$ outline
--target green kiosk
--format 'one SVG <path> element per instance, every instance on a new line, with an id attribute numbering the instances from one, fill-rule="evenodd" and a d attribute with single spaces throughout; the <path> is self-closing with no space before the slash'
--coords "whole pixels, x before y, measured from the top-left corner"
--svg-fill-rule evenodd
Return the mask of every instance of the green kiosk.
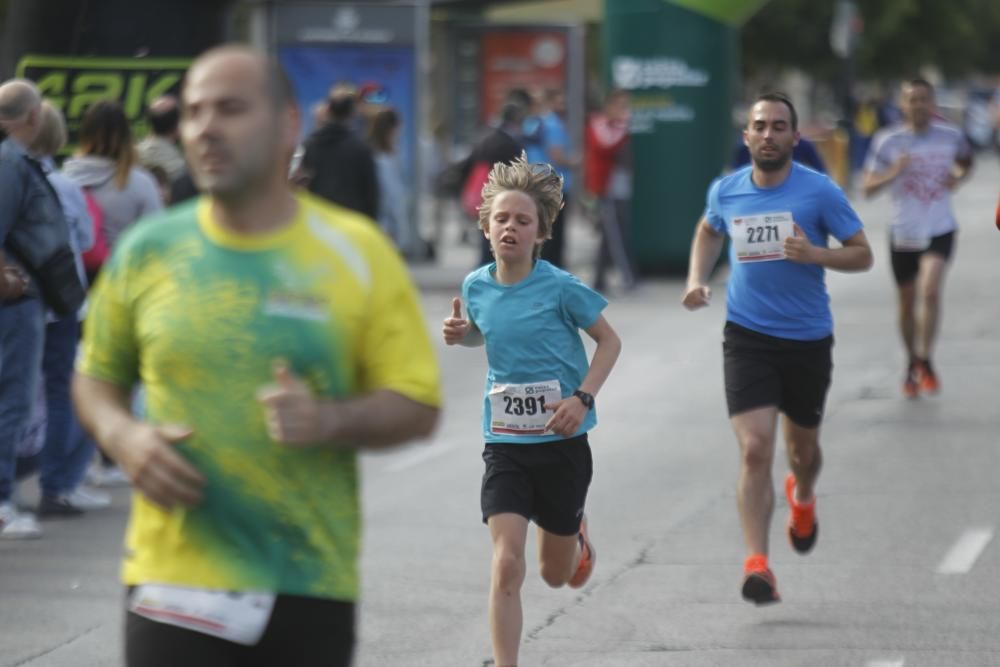
<path id="1" fill-rule="evenodd" d="M 607 76 L 611 85 L 630 91 L 632 102 L 631 134 L 634 162 L 631 249 L 641 274 L 686 274 L 689 249 L 694 226 L 703 211 L 707 186 L 720 172 L 735 145 L 731 113 L 737 79 L 737 27 L 767 0 L 610 0 L 605 3 L 605 36 Z"/>

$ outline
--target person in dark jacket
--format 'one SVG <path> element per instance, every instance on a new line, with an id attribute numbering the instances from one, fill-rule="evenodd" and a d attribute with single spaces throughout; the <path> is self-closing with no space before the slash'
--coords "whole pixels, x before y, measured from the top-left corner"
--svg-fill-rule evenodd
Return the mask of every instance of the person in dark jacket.
<path id="1" fill-rule="evenodd" d="M 490 167 L 499 162 L 510 164 L 519 157 L 524 149 L 521 137 L 521 127 L 524 121 L 526 110 L 523 106 L 515 101 L 507 101 L 501 109 L 500 124 L 483 136 L 473 149 L 469 159 L 469 172 L 480 162 Z M 492 251 L 488 240 L 484 238 L 481 241 L 480 265 L 493 262 Z"/>
<path id="2" fill-rule="evenodd" d="M 374 220 L 377 218 L 379 193 L 375 161 L 371 148 L 353 129 L 356 104 L 356 95 L 353 89 L 338 85 L 332 90 L 328 101 L 329 121 L 318 128 L 306 139 L 304 155 L 295 180 L 303 184 L 313 193 L 333 203 L 359 212 Z"/>

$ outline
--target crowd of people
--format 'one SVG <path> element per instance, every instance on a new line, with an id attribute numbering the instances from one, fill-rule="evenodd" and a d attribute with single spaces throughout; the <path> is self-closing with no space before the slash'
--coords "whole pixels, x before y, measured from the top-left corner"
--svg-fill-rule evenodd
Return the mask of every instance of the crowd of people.
<path id="1" fill-rule="evenodd" d="M 36 515 L 43 518 L 75 516 L 110 505 L 110 495 L 86 484 L 88 473 L 96 484 L 111 485 L 128 481 L 109 459 L 91 467 L 95 446 L 77 422 L 70 400 L 70 388 L 84 308 L 72 313 L 58 313 L 48 295 L 52 289 L 89 286 L 121 235 L 140 218 L 163 209 L 163 192 L 150 172 L 137 161 L 130 124 L 119 102 L 108 100 L 94 103 L 81 120 L 77 150 L 57 169 L 55 158 L 67 141 L 66 123 L 59 109 L 43 99 L 32 82 L 15 79 L 0 86 L 0 122 L 5 134 L 0 161 L 10 178 L 1 207 L 6 222 L 0 226 L 8 237 L 33 224 L 37 233 L 56 235 L 60 226 L 67 230 L 66 246 L 72 272 L 59 271 L 58 258 L 46 257 L 41 265 L 6 242 L 6 263 L 26 277 L 29 291 L 0 307 L 0 328 L 3 332 L 0 402 L 3 406 L 3 433 L 0 444 L 0 539 L 38 538 L 43 532 L 33 513 L 23 512 L 15 492 L 16 481 L 37 471 L 41 493 Z M 37 283 L 39 290 L 31 291 L 31 283 Z"/>
<path id="2" fill-rule="evenodd" d="M 179 98 L 158 98 L 147 110 L 152 133 L 136 145 L 122 106 L 111 100 L 94 103 L 84 115 L 76 151 L 58 169 L 54 159 L 66 142 L 65 120 L 29 80 L 0 84 L 0 240 L 0 537 L 39 538 L 42 528 L 14 497 L 17 476 L 39 471 L 41 518 L 77 516 L 109 504 L 107 495 L 85 485 L 88 468 L 127 480 L 134 490 L 122 574 L 127 589 L 125 654 L 128 665 L 350 665 L 354 649 L 360 531 L 358 451 L 390 447 L 434 432 L 441 404 L 439 368 L 401 251 L 413 239 L 395 154 L 402 119 L 393 108 L 377 108 L 359 122 L 357 90 L 334 85 L 294 166 L 301 121 L 290 82 L 273 59 L 248 47 L 224 45 L 194 60 Z M 537 97 L 515 89 L 501 108 L 500 123 L 479 142 L 463 166 L 461 197 L 483 240 L 482 265 L 467 275 L 441 330 L 446 345 L 484 346 L 488 367 L 482 400 L 483 475 L 480 504 L 493 546 L 488 610 L 495 665 L 517 665 L 522 630 L 527 531 L 538 525 L 540 576 L 550 587 L 583 587 L 595 571 L 597 551 L 589 533 L 586 500 L 593 472 L 589 439 L 596 422 L 596 399 L 623 349 L 621 339 L 604 315 L 607 268 L 614 266 L 626 288 L 637 280 L 628 249 L 630 181 L 628 95 L 615 90 L 588 120 L 582 159 L 574 155 L 564 126 L 565 96 L 555 89 Z M 874 261 L 862 221 L 834 181 L 793 159 L 800 139 L 795 105 L 781 93 L 765 93 L 750 108 L 743 136 L 750 162 L 713 182 L 692 242 L 684 306 L 692 311 L 711 304 L 709 277 L 728 240 L 730 272 L 723 334 L 724 384 L 730 423 L 741 452 L 736 502 L 746 546 L 741 595 L 758 606 L 780 601 L 767 538 L 775 504 L 772 471 L 780 423 L 791 471 L 784 481 L 790 545 L 797 553 L 810 553 L 818 538 L 816 486 L 822 463 L 819 434 L 832 375 L 833 319 L 824 271 L 867 271 Z M 932 358 L 942 281 L 956 238 L 949 193 L 969 174 L 972 156 L 959 132 L 933 119 L 933 86 L 916 78 L 902 86 L 903 123 L 875 135 L 866 165 L 865 193 L 891 188 L 897 215 L 891 227 L 893 272 L 899 288 L 900 328 L 908 359 L 902 393 L 909 397 L 941 391 Z M 594 287 L 565 271 L 565 202 L 578 189 L 591 199 L 603 235 Z M 24 249 L 25 228 L 54 250 L 41 257 Z M 597 344 L 588 361 L 581 332 Z M 95 464 L 95 443 L 108 460 Z M 582 163 L 583 184 L 571 178 Z"/>
<path id="3" fill-rule="evenodd" d="M 593 287 L 599 291 L 608 290 L 608 273 L 614 268 L 623 290 L 628 291 L 637 285 L 637 273 L 632 256 L 629 228 L 632 175 L 631 153 L 629 140 L 630 102 L 628 92 L 617 89 L 610 90 L 602 107 L 588 116 L 584 133 L 582 154 L 575 151 L 569 134 L 565 91 L 555 88 L 533 91 L 514 87 L 507 93 L 496 122 L 474 145 L 468 156 L 452 167 L 451 188 L 459 198 L 466 219 L 476 225 L 482 190 L 494 163 L 511 164 L 523 155 L 529 164 L 550 164 L 562 179 L 563 205 L 542 249 L 542 259 L 559 268 L 567 268 L 568 209 L 577 203 L 597 229 L 600 240 L 594 261 Z M 480 237 L 479 265 L 489 264 L 494 256 L 487 239 Z M 580 175 L 581 184 L 574 181 Z"/>

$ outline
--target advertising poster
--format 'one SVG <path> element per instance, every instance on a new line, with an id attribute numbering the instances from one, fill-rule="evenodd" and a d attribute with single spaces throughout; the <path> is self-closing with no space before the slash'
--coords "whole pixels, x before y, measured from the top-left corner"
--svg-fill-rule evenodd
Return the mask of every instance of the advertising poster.
<path id="1" fill-rule="evenodd" d="M 155 59 L 44 55 L 27 54 L 20 59 L 15 76 L 32 80 L 37 84 L 41 94 L 64 114 L 70 139 L 63 153 L 69 153 L 75 145 L 79 126 L 85 111 L 96 101 L 109 98 L 120 101 L 133 127 L 134 136 L 143 137 L 148 131 L 145 110 L 151 101 L 164 94 L 179 94 L 181 81 L 191 59 L 185 58 Z"/>
<path id="2" fill-rule="evenodd" d="M 414 67 L 414 49 L 409 46 L 340 44 L 322 45 L 299 45 L 280 46 L 278 58 L 293 82 L 303 116 L 303 138 L 314 129 L 310 111 L 317 102 L 324 100 L 333 84 L 348 83 L 364 91 L 366 102 L 394 107 L 402 119 L 399 150 L 405 176 L 412 184 L 413 164 L 416 147 L 416 125 L 413 105 L 415 97 Z"/>
<path id="3" fill-rule="evenodd" d="M 507 92 L 515 87 L 537 90 L 548 88 L 567 88 L 568 76 L 568 35 L 565 29 L 528 31 L 513 29 L 492 29 L 483 32 L 480 55 L 480 123 L 485 126 L 498 115 Z"/>

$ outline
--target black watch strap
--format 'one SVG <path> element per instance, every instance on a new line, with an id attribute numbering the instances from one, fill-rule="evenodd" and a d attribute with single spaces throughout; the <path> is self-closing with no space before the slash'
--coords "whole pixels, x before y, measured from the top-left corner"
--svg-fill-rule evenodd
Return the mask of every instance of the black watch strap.
<path id="1" fill-rule="evenodd" d="M 583 404 L 588 410 L 592 410 L 594 406 L 594 399 L 593 395 L 578 389 L 573 392 L 573 395 L 580 399 Z"/>

